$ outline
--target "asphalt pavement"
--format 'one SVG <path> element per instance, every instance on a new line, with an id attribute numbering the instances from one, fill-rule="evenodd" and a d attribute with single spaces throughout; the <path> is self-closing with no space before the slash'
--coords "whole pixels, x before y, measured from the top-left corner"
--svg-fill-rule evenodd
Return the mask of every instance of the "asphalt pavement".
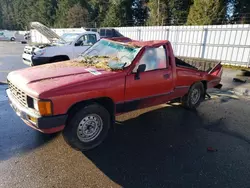
<path id="1" fill-rule="evenodd" d="M 45 135 L 28 127 L 18 118 L 10 107 L 4 92 L 6 85 L 0 85 L 0 188 L 31 188 L 42 187 L 46 188 L 55 187 L 106 187 L 150 188 L 171 187 L 224 187 L 250 187 L 250 181 L 249 177 L 250 171 L 250 111 L 250 100 L 235 95 L 232 91 L 236 83 L 232 83 L 226 76 L 223 80 L 225 87 L 225 91 L 211 91 L 212 99 L 206 101 L 194 112 L 183 109 L 178 105 L 162 105 L 126 114 L 118 117 L 115 132 L 111 132 L 103 144 L 91 151 L 83 153 L 71 149 L 65 142 L 61 134 Z M 22 45 L 13 43 L 0 43 L 0 81 L 5 80 L 8 71 L 26 67 L 21 61 Z"/>
<path id="2" fill-rule="evenodd" d="M 6 42 L 0 41 L 0 82 L 6 81 L 7 74 L 11 71 L 27 67 L 27 65 L 23 64 L 22 61 L 22 55 L 25 44 L 21 44 L 21 43 L 17 41 L 15 42 Z"/>

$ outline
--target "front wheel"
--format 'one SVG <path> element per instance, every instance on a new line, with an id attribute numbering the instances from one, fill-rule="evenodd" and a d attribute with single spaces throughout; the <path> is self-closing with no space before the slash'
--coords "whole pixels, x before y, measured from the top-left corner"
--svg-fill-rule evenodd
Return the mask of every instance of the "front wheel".
<path id="1" fill-rule="evenodd" d="M 107 135 L 110 125 L 110 115 L 108 111 L 103 107 L 97 104 L 92 104 L 84 107 L 69 119 L 67 124 L 63 132 L 63 135 L 66 142 L 74 149 L 84 151 L 92 149 L 100 145 Z"/>
<path id="2" fill-rule="evenodd" d="M 204 85 L 200 82 L 196 82 L 198 83 L 193 84 L 189 90 L 189 91 L 181 100 L 182 104 L 185 108 L 192 109 L 196 109 L 204 99 L 205 98 L 205 94 Z"/>
<path id="3" fill-rule="evenodd" d="M 15 41 L 15 38 L 13 37 L 11 37 L 10 41 Z"/>

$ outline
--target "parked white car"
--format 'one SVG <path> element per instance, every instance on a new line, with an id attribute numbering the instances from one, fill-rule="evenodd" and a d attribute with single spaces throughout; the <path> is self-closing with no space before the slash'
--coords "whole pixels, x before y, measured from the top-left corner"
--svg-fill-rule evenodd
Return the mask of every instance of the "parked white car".
<path id="1" fill-rule="evenodd" d="M 59 36 L 53 31 L 42 24 L 38 22 L 32 22 L 30 26 L 38 31 L 48 39 L 51 42 L 47 44 L 41 44 L 35 45 L 25 46 L 24 51 L 22 57 L 24 63 L 30 66 L 34 66 L 43 64 L 56 62 L 68 60 L 76 58 L 82 53 L 99 40 L 100 40 L 100 35 L 96 32 L 88 31 L 81 33 L 65 33 L 61 36 Z"/>
<path id="2" fill-rule="evenodd" d="M 17 33 L 14 31 L 0 30 L 0 41 L 15 41 L 16 39 L 15 34 Z"/>

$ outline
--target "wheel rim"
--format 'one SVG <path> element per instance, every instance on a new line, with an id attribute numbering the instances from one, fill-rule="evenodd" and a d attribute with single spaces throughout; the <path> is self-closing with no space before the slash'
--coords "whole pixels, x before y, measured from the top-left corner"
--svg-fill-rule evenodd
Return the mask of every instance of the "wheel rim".
<path id="1" fill-rule="evenodd" d="M 199 89 L 193 89 L 192 93 L 191 94 L 191 100 L 192 104 L 195 104 L 199 101 L 200 97 L 201 94 Z"/>
<path id="2" fill-rule="evenodd" d="M 103 123 L 102 119 L 99 115 L 95 114 L 91 114 L 86 116 L 81 120 L 81 121 L 78 126 L 77 131 L 77 135 L 79 139 L 83 142 L 87 143 L 92 141 L 96 139 L 100 134 L 103 128 Z"/>

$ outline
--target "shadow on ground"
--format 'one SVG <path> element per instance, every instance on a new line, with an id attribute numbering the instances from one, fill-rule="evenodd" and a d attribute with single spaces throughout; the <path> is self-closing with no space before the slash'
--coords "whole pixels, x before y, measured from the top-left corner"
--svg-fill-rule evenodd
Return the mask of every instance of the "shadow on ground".
<path id="1" fill-rule="evenodd" d="M 0 163 L 2 159 L 3 160 L 6 160 L 10 158 L 18 155 L 22 155 L 24 153 L 32 151 L 41 146 L 49 142 L 55 138 L 58 134 L 53 134 L 49 135 L 41 133 L 35 130 L 34 130 L 23 123 L 21 119 L 18 117 L 16 115 L 9 105 L 7 101 L 3 101 L 5 102 L 0 102 L 0 158 Z"/>
<path id="2" fill-rule="evenodd" d="M 201 185 L 199 181 L 203 178 L 202 185 L 214 185 L 214 181 L 211 182 L 213 175 L 207 175 L 206 172 L 213 172 L 216 160 L 209 161 L 214 155 L 206 152 L 207 146 L 203 138 L 200 138 L 203 134 L 199 131 L 206 131 L 208 126 L 197 112 L 188 111 L 178 106 L 166 107 L 145 113 L 133 119 L 130 119 L 116 125 L 116 131 L 109 136 L 105 142 L 97 148 L 93 150 L 84 153 L 102 172 L 115 182 L 124 187 L 133 187 L 137 188 L 142 187 L 190 187 L 194 185 Z M 214 128 L 216 128 L 218 122 L 215 122 Z M 207 165 L 205 167 L 203 163 L 212 163 Z"/>

